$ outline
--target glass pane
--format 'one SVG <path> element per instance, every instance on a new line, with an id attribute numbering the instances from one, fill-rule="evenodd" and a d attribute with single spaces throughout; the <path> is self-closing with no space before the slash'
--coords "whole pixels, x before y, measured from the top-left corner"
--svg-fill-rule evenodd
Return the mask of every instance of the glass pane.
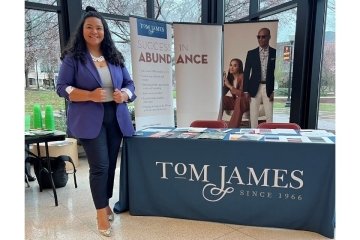
<path id="1" fill-rule="evenodd" d="M 292 1 L 290 0 L 260 0 L 260 10 L 262 10 L 277 6 L 284 3 Z"/>
<path id="2" fill-rule="evenodd" d="M 318 118 L 318 129 L 335 130 L 335 65 L 335 0 L 328 0 L 327 12 L 326 19 L 325 36 L 323 50 L 322 68 L 321 75 L 320 92 L 320 96 Z"/>
<path id="3" fill-rule="evenodd" d="M 38 3 L 52 5 L 57 6 L 57 0 L 24 0 L 28 2 L 33 2 Z"/>
<path id="4" fill-rule="evenodd" d="M 225 22 L 229 22 L 232 21 L 245 17 L 249 15 L 249 5 L 250 0 L 225 0 L 224 3 L 224 12 Z"/>
<path id="5" fill-rule="evenodd" d="M 262 19 L 263 20 L 273 20 L 278 19 L 279 21 L 278 25 L 277 44 L 277 53 L 275 73 L 275 84 L 274 105 L 273 122 L 289 122 L 290 116 L 291 90 L 292 72 L 293 64 L 292 66 L 293 58 L 294 40 L 296 25 L 296 17 L 297 9 L 296 8 Z M 285 45 L 290 51 L 289 57 L 284 57 Z"/>
<path id="6" fill-rule="evenodd" d="M 140 16 L 145 17 L 146 15 L 146 1 L 142 0 L 129 0 L 115 1 L 93 0 L 82 0 L 82 8 L 85 9 L 87 5 L 88 6 L 93 6 L 97 11 L 101 12 L 108 13 L 125 16 L 132 15 Z"/>
<path id="7" fill-rule="evenodd" d="M 168 22 L 192 22 L 201 23 L 201 0 L 184 0 L 180 1 L 174 0 L 163 0 L 159 1 L 155 1 L 155 17 L 156 19 Z"/>
<path id="8" fill-rule="evenodd" d="M 25 110 L 26 114 L 33 114 L 33 104 L 39 103 L 43 112 L 45 109 L 45 105 L 51 104 L 54 110 L 56 129 L 64 131 L 66 130 L 65 121 L 65 103 L 63 98 L 58 97 L 55 91 L 55 84 L 57 79 L 60 62 L 60 48 L 58 22 L 58 17 L 56 13 L 32 10 L 26 9 L 25 12 Z"/>
<path id="9" fill-rule="evenodd" d="M 130 31 L 130 26 L 129 22 L 110 20 L 106 20 L 110 29 L 112 38 L 117 48 L 122 54 L 124 57 L 125 61 L 125 65 L 132 79 L 132 65 L 131 52 Z M 131 114 L 132 118 L 133 122 L 135 117 L 134 114 L 135 114 L 134 109 L 134 103 L 128 103 L 128 108 Z"/>
<path id="10" fill-rule="evenodd" d="M 110 30 L 112 34 L 112 38 L 117 48 L 123 55 L 125 59 L 125 65 L 131 75 L 132 75 L 131 60 L 131 52 L 130 31 L 130 24 L 127 22 L 122 21 L 106 20 L 109 26 Z"/>

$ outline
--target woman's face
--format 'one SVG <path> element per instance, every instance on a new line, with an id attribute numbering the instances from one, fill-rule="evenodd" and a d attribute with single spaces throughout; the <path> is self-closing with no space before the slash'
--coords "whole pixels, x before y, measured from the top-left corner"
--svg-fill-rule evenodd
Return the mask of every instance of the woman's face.
<path id="1" fill-rule="evenodd" d="M 229 67 L 229 71 L 232 75 L 233 74 L 241 72 L 239 70 L 239 63 L 236 61 L 231 61 Z"/>
<path id="2" fill-rule="evenodd" d="M 103 25 L 100 19 L 95 17 L 90 17 L 85 20 L 83 28 L 83 35 L 87 45 L 92 46 L 99 46 L 103 40 L 104 38 L 104 30 Z"/>

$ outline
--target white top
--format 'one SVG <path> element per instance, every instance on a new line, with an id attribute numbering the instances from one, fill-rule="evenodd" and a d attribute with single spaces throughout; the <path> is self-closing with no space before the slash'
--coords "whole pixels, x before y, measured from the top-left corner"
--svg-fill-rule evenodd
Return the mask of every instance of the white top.
<path id="1" fill-rule="evenodd" d="M 106 93 L 106 97 L 104 101 L 105 102 L 113 101 L 113 91 L 114 93 L 113 85 L 110 73 L 108 66 L 104 66 L 104 67 L 97 68 L 97 70 L 100 76 L 101 80 L 103 84 L 102 88 L 104 89 Z"/>

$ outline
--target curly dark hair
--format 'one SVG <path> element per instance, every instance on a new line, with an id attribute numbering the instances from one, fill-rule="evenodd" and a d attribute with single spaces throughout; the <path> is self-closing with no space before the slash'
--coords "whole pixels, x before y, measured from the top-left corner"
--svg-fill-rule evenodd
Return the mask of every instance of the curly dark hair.
<path id="1" fill-rule="evenodd" d="M 85 56 L 86 52 L 88 51 L 83 34 L 83 28 L 85 20 L 90 17 L 95 17 L 101 20 L 104 30 L 104 38 L 101 43 L 100 48 L 106 61 L 114 65 L 124 67 L 125 60 L 121 52 L 117 50 L 117 49 L 112 39 L 110 31 L 107 23 L 103 17 L 92 7 L 88 6 L 85 13 L 82 18 L 74 34 L 69 42 L 61 54 L 60 58 L 62 61 L 67 54 L 72 55 L 75 59 L 79 59 L 84 64 L 87 60 Z"/>

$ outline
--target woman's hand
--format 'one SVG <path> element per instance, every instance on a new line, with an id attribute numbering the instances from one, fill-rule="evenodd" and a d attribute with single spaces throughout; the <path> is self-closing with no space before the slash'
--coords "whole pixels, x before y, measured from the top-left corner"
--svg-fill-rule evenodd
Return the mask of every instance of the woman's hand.
<path id="1" fill-rule="evenodd" d="M 101 88 L 96 88 L 96 89 L 90 92 L 90 99 L 94 102 L 104 102 L 106 97 L 106 91 Z"/>
<path id="2" fill-rule="evenodd" d="M 113 98 L 116 103 L 120 103 L 127 102 L 129 98 L 127 94 L 126 93 L 119 90 L 120 89 L 115 89 L 114 93 L 113 94 Z"/>

